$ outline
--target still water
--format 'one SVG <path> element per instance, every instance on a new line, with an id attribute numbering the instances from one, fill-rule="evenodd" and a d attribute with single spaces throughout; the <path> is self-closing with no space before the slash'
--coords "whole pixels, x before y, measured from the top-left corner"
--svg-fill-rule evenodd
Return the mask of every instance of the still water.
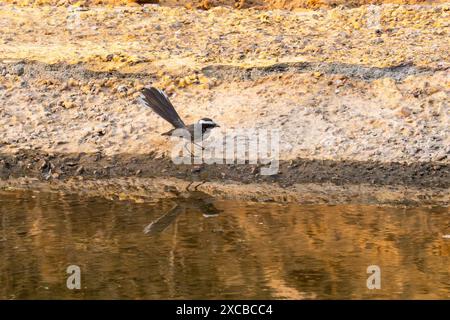
<path id="1" fill-rule="evenodd" d="M 440 298 L 450 299 L 450 208 L 414 208 L 350 205 L 312 205 L 253 203 L 229 201 L 216 201 L 199 192 L 193 193 L 190 198 L 174 199 L 144 204 L 50 193 L 14 192 L 0 191 L 0 299 L 106 299 L 165 299 L 172 298 L 271 299 Z M 71 265 L 78 265 L 81 271 L 81 290 L 69 290 L 66 285 L 67 269 Z M 367 289 L 367 267 L 376 264 L 381 270 L 381 289 Z"/>

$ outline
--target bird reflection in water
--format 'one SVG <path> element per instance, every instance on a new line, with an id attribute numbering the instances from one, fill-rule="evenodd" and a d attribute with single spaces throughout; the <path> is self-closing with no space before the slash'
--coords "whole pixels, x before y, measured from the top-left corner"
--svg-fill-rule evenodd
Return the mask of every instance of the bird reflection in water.
<path id="1" fill-rule="evenodd" d="M 151 236 L 161 233 L 173 223 L 179 215 L 187 211 L 193 211 L 200 212 L 205 217 L 213 217 L 218 215 L 222 210 L 217 209 L 213 204 L 214 198 L 208 194 L 200 191 L 190 191 L 188 197 L 184 197 L 176 198 L 176 204 L 171 209 L 155 220 L 153 221 L 144 228 L 144 233 Z"/>

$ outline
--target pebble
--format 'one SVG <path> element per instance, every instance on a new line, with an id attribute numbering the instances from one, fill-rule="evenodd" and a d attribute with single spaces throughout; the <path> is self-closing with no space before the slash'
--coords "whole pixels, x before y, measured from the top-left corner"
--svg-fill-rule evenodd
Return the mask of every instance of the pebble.
<path id="1" fill-rule="evenodd" d="M 24 73 L 24 66 L 23 64 L 19 64 L 14 66 L 12 71 L 14 72 L 12 73 L 18 76 L 22 76 Z"/>
<path id="2" fill-rule="evenodd" d="M 117 88 L 117 92 L 121 93 L 125 93 L 129 90 L 128 89 L 125 85 L 119 85 Z"/>
<path id="3" fill-rule="evenodd" d="M 83 173 L 84 169 L 84 167 L 83 166 L 79 166 L 76 170 L 76 175 L 79 175 Z"/>
<path id="4" fill-rule="evenodd" d="M 397 114 L 398 115 L 402 117 L 407 117 L 411 116 L 412 112 L 408 107 L 401 107 Z"/>
<path id="5" fill-rule="evenodd" d="M 378 38 L 374 40 L 371 42 L 371 43 L 376 45 L 384 43 L 384 40 L 382 38 Z"/>
<path id="6" fill-rule="evenodd" d="M 60 101 L 59 105 L 65 108 L 65 109 L 69 109 L 76 108 L 79 106 L 77 104 L 71 101 L 63 100 L 65 101 Z"/>

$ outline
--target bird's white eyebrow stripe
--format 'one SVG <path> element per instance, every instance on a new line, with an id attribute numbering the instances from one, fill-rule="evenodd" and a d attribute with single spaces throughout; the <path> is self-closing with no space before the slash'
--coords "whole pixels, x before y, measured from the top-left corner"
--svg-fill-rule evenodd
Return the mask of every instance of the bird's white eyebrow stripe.
<path id="1" fill-rule="evenodd" d="M 214 122 L 209 120 L 205 121 L 206 120 L 199 120 L 199 123 L 202 124 L 214 124 Z"/>

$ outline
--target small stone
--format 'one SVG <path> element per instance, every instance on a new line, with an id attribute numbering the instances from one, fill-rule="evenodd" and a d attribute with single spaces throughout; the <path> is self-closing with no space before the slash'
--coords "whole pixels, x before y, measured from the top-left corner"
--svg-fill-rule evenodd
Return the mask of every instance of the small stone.
<path id="1" fill-rule="evenodd" d="M 59 105 L 67 109 L 69 109 L 76 108 L 77 106 L 74 102 L 68 101 L 60 101 Z"/>
<path id="2" fill-rule="evenodd" d="M 374 40 L 370 43 L 375 44 L 380 44 L 384 43 L 384 40 L 382 38 L 378 38 Z"/>
<path id="3" fill-rule="evenodd" d="M 173 29 L 179 29 L 183 27 L 183 23 L 178 21 L 173 23 L 169 26 Z"/>
<path id="4" fill-rule="evenodd" d="M 128 91 L 128 88 L 124 85 L 119 85 L 117 88 L 117 92 L 122 93 L 124 93 Z"/>
<path id="5" fill-rule="evenodd" d="M 323 74 L 322 73 L 317 71 L 318 72 L 315 72 L 313 73 L 313 77 L 317 79 L 321 77 Z"/>
<path id="6" fill-rule="evenodd" d="M 407 107 L 404 107 L 400 108 L 400 109 L 397 114 L 398 115 L 402 117 L 409 117 L 412 113 L 411 109 L 410 109 Z"/>
<path id="7" fill-rule="evenodd" d="M 81 175 L 83 173 L 84 169 L 84 167 L 83 166 L 79 166 L 76 171 L 76 173 L 75 171 L 76 175 Z"/>
<path id="8" fill-rule="evenodd" d="M 19 64 L 13 67 L 13 72 L 15 75 L 22 76 L 24 73 L 24 66 L 23 64 Z"/>
<path id="9" fill-rule="evenodd" d="M 74 87 L 79 85 L 79 82 L 72 78 L 70 78 L 67 83 L 68 86 L 70 87 Z"/>

